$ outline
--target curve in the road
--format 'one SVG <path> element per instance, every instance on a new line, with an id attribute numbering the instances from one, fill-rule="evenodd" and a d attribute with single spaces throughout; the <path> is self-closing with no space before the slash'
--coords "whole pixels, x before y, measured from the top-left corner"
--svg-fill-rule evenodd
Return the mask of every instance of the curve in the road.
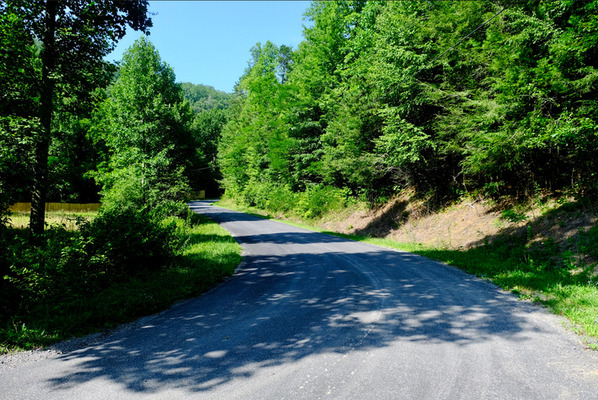
<path id="1" fill-rule="evenodd" d="M 584 351 L 574 336 L 560 327 L 561 320 L 528 303 L 520 302 L 492 285 L 453 268 L 410 254 L 337 238 L 213 206 L 208 202 L 193 202 L 191 208 L 220 222 L 244 247 L 244 260 L 233 278 L 199 298 L 189 301 L 62 355 L 0 373 L 5 399 L 38 398 L 116 398 L 313 399 L 326 397 L 344 399 L 453 398 L 588 398 L 598 398 L 598 359 L 595 352 Z"/>

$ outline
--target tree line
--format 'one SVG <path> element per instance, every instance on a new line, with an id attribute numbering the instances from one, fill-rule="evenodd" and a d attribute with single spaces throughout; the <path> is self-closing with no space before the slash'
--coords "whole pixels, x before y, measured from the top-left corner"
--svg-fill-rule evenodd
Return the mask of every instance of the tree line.
<path id="1" fill-rule="evenodd" d="M 4 221 L 11 202 L 32 200 L 31 231 L 43 231 L 43 202 L 49 199 L 61 201 L 102 201 L 144 208 L 179 200 L 186 193 L 205 188 L 214 196 L 223 188 L 230 197 L 268 207 L 296 204 L 306 212 L 327 198 L 356 198 L 378 202 L 408 187 L 446 200 L 471 191 L 493 196 L 529 196 L 539 192 L 586 194 L 597 191 L 596 101 L 598 24 L 595 19 L 598 1 L 500 1 L 313 2 L 305 14 L 304 39 L 296 49 L 268 42 L 252 47 L 249 65 L 231 96 L 204 85 L 176 84 L 174 72 L 146 37 L 131 46 L 119 66 L 103 60 L 129 26 L 147 33 L 151 25 L 146 2 L 24 2 L 13 0 L 0 3 L 1 81 L 0 128 L 0 215 Z"/>
<path id="2" fill-rule="evenodd" d="M 163 61 L 147 37 L 143 37 L 128 50 L 119 65 L 105 61 L 105 56 L 110 53 L 129 27 L 147 34 L 152 24 L 147 12 L 147 1 L 121 2 L 52 1 L 28 2 L 12 0 L 0 2 L 0 39 L 1 43 L 0 92 L 0 218 L 5 224 L 9 205 L 17 201 L 32 201 L 31 233 L 40 235 L 44 228 L 44 202 L 49 201 L 89 202 L 101 200 L 111 207 L 155 208 L 160 204 L 184 199 L 185 194 L 202 189 L 217 195 L 216 142 L 224 120 L 229 96 L 208 86 L 176 83 L 174 71 Z"/>
<path id="3" fill-rule="evenodd" d="M 257 44 L 251 51 L 250 63 L 235 89 L 236 97 L 219 146 L 219 162 L 227 195 L 249 203 L 271 208 L 282 207 L 290 202 L 305 202 L 319 194 L 356 197 L 369 201 L 381 200 L 408 187 L 447 200 L 473 191 L 488 196 L 531 196 L 540 192 L 584 194 L 596 193 L 598 165 L 598 89 L 598 0 L 517 1 L 489 0 L 485 1 L 411 1 L 389 2 L 350 1 L 313 2 L 305 14 L 304 39 L 295 50 L 269 42 Z"/>

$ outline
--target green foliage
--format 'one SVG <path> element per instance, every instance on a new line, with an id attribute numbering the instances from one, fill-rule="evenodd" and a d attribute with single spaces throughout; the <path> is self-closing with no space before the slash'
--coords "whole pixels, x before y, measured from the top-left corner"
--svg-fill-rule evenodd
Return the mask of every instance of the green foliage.
<path id="1" fill-rule="evenodd" d="M 221 139 L 222 130 L 228 119 L 228 111 L 219 109 L 212 109 L 210 110 L 201 112 L 195 116 L 192 129 L 196 146 L 196 156 L 195 161 L 190 167 L 190 171 L 189 178 L 191 187 L 195 189 L 206 190 L 206 196 L 211 197 L 217 197 L 220 193 L 220 188 L 218 183 L 222 178 L 219 167 L 217 164 L 218 148 L 218 144 Z"/>
<path id="2" fill-rule="evenodd" d="M 276 214 L 293 215 L 297 216 L 301 218 L 312 219 L 343 209 L 347 205 L 349 196 L 349 191 L 345 189 L 338 189 L 331 186 L 318 185 L 307 187 L 303 192 L 295 192 L 290 187 L 267 182 L 261 182 L 252 180 L 245 187 L 243 191 L 239 192 L 227 192 L 227 196 L 230 196 L 241 205 L 251 207 L 256 207 Z"/>
<path id="3" fill-rule="evenodd" d="M 99 202 L 99 188 L 88 172 L 95 169 L 100 160 L 99 148 L 95 146 L 88 134 L 92 127 L 93 120 L 81 116 L 61 115 L 56 118 L 59 126 L 55 129 L 56 137 L 50 146 L 48 162 L 49 174 L 49 181 L 48 200 L 54 202 L 88 203 Z"/>
<path id="4" fill-rule="evenodd" d="M 429 136 L 418 127 L 394 115 L 389 118 L 384 118 L 387 122 L 383 129 L 383 135 L 376 140 L 377 151 L 384 157 L 389 165 L 400 167 L 411 164 L 414 164 L 422 161 L 422 153 L 427 149 L 434 145 Z"/>
<path id="5" fill-rule="evenodd" d="M 30 168 L 33 145 L 33 138 L 39 130 L 39 119 L 32 117 L 38 106 L 35 89 L 36 81 L 40 72 L 39 67 L 39 50 L 35 45 L 32 37 L 27 34 L 24 18 L 15 11 L 5 6 L 0 6 L 0 86 L 0 95 L 3 99 L 0 103 L 0 224 L 5 224 L 8 211 L 8 205 L 28 196 L 31 184 L 31 173 Z"/>
<path id="6" fill-rule="evenodd" d="M 123 210 L 119 211 L 104 211 L 90 223 L 81 228 L 83 246 L 77 249 L 85 258 L 82 264 L 92 266 L 97 262 L 99 267 L 95 273 L 86 275 L 97 275 L 112 282 L 135 275 L 140 272 L 152 271 L 166 266 L 177 250 L 177 241 L 175 237 L 175 226 L 171 223 L 165 225 L 154 218 L 147 212 L 131 210 Z"/>
<path id="7" fill-rule="evenodd" d="M 522 213 L 518 213 L 518 212 L 512 209 L 506 209 L 508 210 L 503 210 L 501 213 L 502 218 L 509 221 L 514 222 L 518 222 L 523 221 L 527 219 L 526 215 Z"/>
<path id="8" fill-rule="evenodd" d="M 193 113 L 183 97 L 182 89 L 175 82 L 174 72 L 166 63 L 162 62 L 156 48 L 143 36 L 133 44 L 124 55 L 118 78 L 109 91 L 109 95 L 96 115 L 98 123 L 95 131 L 98 136 L 97 141 L 107 146 L 107 159 L 95 176 L 102 187 L 103 201 L 109 209 L 123 206 L 135 208 L 156 208 L 163 202 L 182 200 L 189 191 L 188 169 L 197 156 L 192 128 Z"/>
<path id="9" fill-rule="evenodd" d="M 31 159 L 32 139 L 27 131 L 31 132 L 35 127 L 23 120 L 7 119 L 3 119 L 0 123 L 0 158 L 0 225 L 5 224 L 9 206 L 21 200 L 26 199 L 31 187 L 31 171 L 29 167 Z"/>
<path id="10" fill-rule="evenodd" d="M 587 254 L 596 259 L 598 259 L 598 225 L 593 227 L 587 231 L 583 231 L 579 232 L 579 238 L 578 249 L 580 253 Z"/>
<path id="11" fill-rule="evenodd" d="M 347 196 L 347 190 L 340 190 L 330 186 L 316 186 L 314 187 L 310 187 L 305 191 L 299 194 L 297 203 L 295 208 L 303 218 L 316 218 L 343 208 L 346 204 Z"/>
<path id="12" fill-rule="evenodd" d="M 163 309 L 177 300 L 201 293 L 231 274 L 240 261 L 240 247 L 222 228 L 195 215 L 187 214 L 185 219 L 171 218 L 162 220 L 144 211 L 103 211 L 92 222 L 82 222 L 79 231 L 69 231 L 56 227 L 46 230 L 38 247 L 29 247 L 25 231 L 0 227 L 0 244 L 8 251 L 0 253 L 0 271 L 5 278 L 0 281 L 0 352 L 13 348 L 33 348 L 75 335 L 87 333 Z"/>
<path id="13" fill-rule="evenodd" d="M 112 210 L 123 209 L 164 209 L 164 206 L 174 202 L 179 202 L 189 191 L 186 178 L 183 173 L 183 168 L 173 169 L 172 161 L 167 158 L 164 150 L 144 163 L 131 164 L 99 175 L 100 182 L 104 184 L 102 201 L 104 208 Z"/>
<path id="14" fill-rule="evenodd" d="M 598 0 L 561 1 L 551 2 L 536 1 L 503 3 L 498 1 L 390 2 L 314 2 L 305 14 L 310 23 L 304 30 L 305 40 L 287 57 L 276 45 L 255 46 L 251 62 L 238 87 L 241 95 L 224 130 L 219 156 L 225 190 L 240 194 L 249 182 L 266 182 L 286 186 L 298 193 L 319 184 L 349 189 L 353 194 L 368 193 L 370 201 L 411 186 L 421 193 L 434 192 L 439 199 L 449 199 L 472 190 L 493 196 L 532 196 L 540 190 L 555 192 L 565 190 L 584 195 L 596 190 L 598 147 L 597 81 L 598 29 L 595 17 Z M 285 79 L 277 79 L 276 71 L 286 57 L 292 61 Z"/>
<path id="15" fill-rule="evenodd" d="M 218 162 L 226 189 L 243 192 L 249 182 L 260 182 L 264 180 L 263 174 L 267 173 L 272 180 L 283 179 L 288 176 L 289 163 L 287 150 L 292 142 L 285 131 L 285 118 L 283 110 L 285 100 L 289 95 L 287 88 L 278 81 L 277 73 L 281 60 L 279 48 L 268 41 L 265 45 L 257 44 L 252 50 L 252 60 L 237 88 L 237 96 L 231 110 L 231 117 L 222 130 L 222 137 L 219 144 Z"/>
<path id="16" fill-rule="evenodd" d="M 104 289 L 113 283 L 122 281 L 139 274 L 165 267 L 174 256 L 177 242 L 173 225 L 164 226 L 145 212 L 130 210 L 122 211 L 104 211 L 90 223 L 82 222 L 79 231 L 70 232 L 60 227 L 55 227 L 44 233 L 41 246 L 31 247 L 18 233 L 13 236 L 4 238 L 12 253 L 4 261 L 4 269 L 8 270 L 7 278 L 12 286 L 24 299 L 20 306 L 29 309 L 28 302 L 49 301 L 56 301 L 61 298 L 73 298 L 94 293 Z"/>
<path id="17" fill-rule="evenodd" d="M 33 239 L 44 230 L 44 204 L 47 200 L 50 168 L 49 156 L 52 140 L 56 136 L 57 116 L 63 118 L 68 115 L 89 114 L 93 106 L 96 89 L 107 85 L 114 70 L 113 66 L 104 61 L 104 57 L 113 49 L 117 41 L 125 35 L 127 25 L 136 30 L 146 31 L 151 25 L 151 20 L 147 18 L 147 1 L 130 2 L 108 1 L 100 2 L 62 1 L 42 1 L 30 3 L 8 0 L 0 3 L 0 39 L 2 46 L 0 76 L 3 85 L 1 93 L 3 105 L 0 110 L 0 146 L 23 142 L 26 137 L 30 142 L 29 148 L 20 148 L 18 152 L 25 153 L 27 157 L 6 161 L 15 170 L 26 168 L 24 187 L 18 188 L 29 193 L 32 204 L 30 228 Z M 13 199 L 21 194 L 10 185 L 10 173 L 7 182 L 2 185 Z M 11 140 L 6 140 L 7 136 L 13 136 Z"/>
<path id="18" fill-rule="evenodd" d="M 203 85 L 202 84 L 196 85 L 185 81 L 181 86 L 184 96 L 189 102 L 194 112 L 199 114 L 213 110 L 224 110 L 230 107 L 231 99 L 231 95 L 215 89 L 211 86 Z"/>

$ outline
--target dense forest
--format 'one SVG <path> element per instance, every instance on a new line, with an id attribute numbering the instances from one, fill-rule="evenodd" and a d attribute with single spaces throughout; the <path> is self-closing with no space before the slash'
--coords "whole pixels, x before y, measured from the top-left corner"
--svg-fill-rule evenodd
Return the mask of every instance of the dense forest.
<path id="1" fill-rule="evenodd" d="M 314 198 L 340 199 L 354 196 L 370 202 L 383 200 L 407 187 L 442 201 L 473 192 L 486 196 L 528 197 L 541 193 L 595 194 L 598 168 L 598 68 L 598 0 L 518 1 L 489 0 L 485 1 L 314 2 L 307 11 L 303 42 L 294 50 L 271 43 L 257 44 L 251 51 L 250 65 L 236 87 L 236 98 L 219 147 L 219 162 L 227 195 L 253 205 L 273 209 L 289 207 L 299 202 L 314 204 Z"/>
<path id="2" fill-rule="evenodd" d="M 208 86 L 175 82 L 174 71 L 159 58 L 158 50 L 145 38 L 131 48 L 118 67 L 103 60 L 129 24 L 143 30 L 150 29 L 142 8 L 107 5 L 113 28 L 76 36 L 67 33 L 100 23 L 76 0 L 70 14 L 59 6 L 53 49 L 45 45 L 43 4 L 18 8 L 18 2 L 2 2 L 2 66 L 1 73 L 3 100 L 0 111 L 0 211 L 6 217 L 8 205 L 17 201 L 51 201 L 89 202 L 114 198 L 152 198 L 142 187 L 183 195 L 203 190 L 214 197 L 223 193 L 249 204 L 272 208 L 301 206 L 307 213 L 318 203 L 354 198 L 379 203 L 407 187 L 445 201 L 473 191 L 488 196 L 528 197 L 543 192 L 582 195 L 596 192 L 597 155 L 597 94 L 598 2 L 589 0 L 527 1 L 492 1 L 314 2 L 305 13 L 304 39 L 296 49 L 268 42 L 256 44 L 250 51 L 249 65 L 231 95 Z M 142 83 L 152 88 L 134 100 L 131 89 L 148 69 L 159 71 L 159 81 Z M 88 51 L 88 57 L 76 57 L 74 49 Z M 78 12 L 89 20 L 72 18 Z M 111 187 L 124 190 L 118 196 Z"/>

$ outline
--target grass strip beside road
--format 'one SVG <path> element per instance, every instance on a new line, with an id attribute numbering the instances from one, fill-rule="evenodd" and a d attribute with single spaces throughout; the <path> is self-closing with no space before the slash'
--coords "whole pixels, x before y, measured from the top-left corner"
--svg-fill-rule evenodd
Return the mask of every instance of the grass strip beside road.
<path id="1" fill-rule="evenodd" d="M 587 347 L 598 350 L 598 277 L 594 273 L 594 265 L 574 267 L 567 263 L 568 254 L 561 254 L 555 249 L 549 249 L 544 253 L 531 256 L 525 249 L 526 238 L 513 237 L 466 250 L 446 249 L 415 243 L 401 243 L 392 240 L 340 233 L 321 229 L 304 220 L 279 220 L 283 222 L 311 230 L 349 239 L 418 254 L 459 268 L 471 274 L 494 283 L 503 289 L 514 293 L 520 298 L 542 304 L 556 314 L 565 316 L 571 322 L 568 327 L 580 335 Z M 268 214 L 261 210 L 252 207 L 240 206 L 229 200 L 217 205 L 269 218 Z M 597 242 L 598 229 L 594 229 L 587 233 L 589 242 Z M 560 258 L 564 267 L 553 267 L 545 260 Z"/>
<path id="2" fill-rule="evenodd" d="M 106 289 L 91 296 L 66 299 L 59 304 L 41 304 L 29 315 L 15 316 L 0 327 L 0 353 L 37 348 L 76 336 L 80 336 L 101 331 L 168 308 L 175 302 L 197 296 L 215 286 L 232 274 L 241 260 L 241 247 L 222 227 L 203 216 L 193 215 L 193 224 L 184 224 L 182 220 L 178 221 L 179 236 L 184 238 L 185 243 L 173 263 L 168 267 L 136 276 L 127 281 L 112 285 Z"/>

